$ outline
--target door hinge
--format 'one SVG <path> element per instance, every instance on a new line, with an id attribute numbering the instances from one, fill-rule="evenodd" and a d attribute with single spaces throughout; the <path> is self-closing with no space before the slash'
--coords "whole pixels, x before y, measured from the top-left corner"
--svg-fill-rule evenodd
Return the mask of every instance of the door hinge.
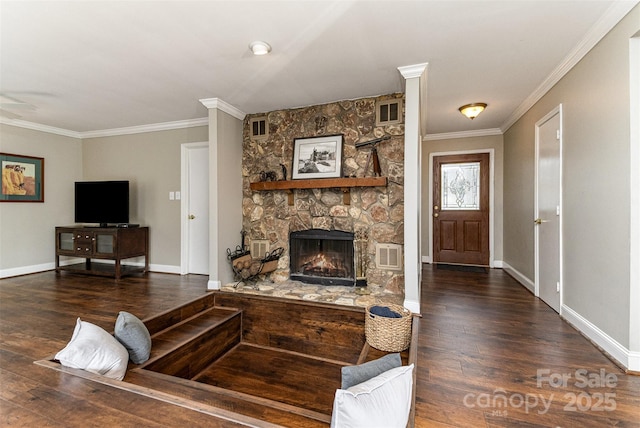
<path id="1" fill-rule="evenodd" d="M 559 292 L 560 290 L 560 284 L 558 280 L 556 288 L 556 292 Z"/>
<path id="2" fill-rule="evenodd" d="M 556 136 L 557 140 L 560 140 L 560 130 L 558 130 L 560 129 L 556 130 Z"/>

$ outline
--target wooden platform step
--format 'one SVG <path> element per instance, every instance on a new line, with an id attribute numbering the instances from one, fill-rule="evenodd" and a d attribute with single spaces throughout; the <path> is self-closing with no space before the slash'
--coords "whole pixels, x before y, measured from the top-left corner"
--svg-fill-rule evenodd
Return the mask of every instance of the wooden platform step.
<path id="1" fill-rule="evenodd" d="M 159 391 L 175 397 L 175 404 L 181 405 L 180 400 L 184 400 L 190 403 L 199 403 L 199 405 L 227 411 L 281 426 L 295 426 L 312 428 L 321 427 L 326 428 L 330 420 L 330 415 L 323 414 L 298 407 L 276 402 L 253 395 L 249 395 L 214 386 L 140 369 L 136 369 L 128 372 L 126 382 L 149 389 L 151 396 Z"/>
<path id="2" fill-rule="evenodd" d="M 212 307 L 195 313 L 189 317 L 152 335 L 152 352 L 151 357 L 146 363 L 142 364 L 140 368 L 186 379 L 190 379 L 198 374 L 218 358 L 240 343 L 241 337 L 241 312 L 236 310 Z"/>

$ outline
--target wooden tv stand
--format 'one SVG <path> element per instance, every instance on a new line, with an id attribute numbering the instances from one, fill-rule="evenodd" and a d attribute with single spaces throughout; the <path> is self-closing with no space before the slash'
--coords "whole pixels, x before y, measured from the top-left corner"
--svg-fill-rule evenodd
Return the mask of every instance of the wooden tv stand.
<path id="1" fill-rule="evenodd" d="M 101 227 L 66 226 L 55 228 L 56 245 L 55 258 L 55 272 L 66 271 L 78 273 L 114 277 L 118 279 L 125 275 L 141 272 L 146 273 L 149 269 L 149 227 Z M 84 263 L 60 266 L 60 256 L 67 257 L 80 257 L 85 259 Z M 144 266 L 122 265 L 120 261 L 135 257 L 144 257 Z M 111 260 L 115 263 L 92 263 L 92 259 Z"/>

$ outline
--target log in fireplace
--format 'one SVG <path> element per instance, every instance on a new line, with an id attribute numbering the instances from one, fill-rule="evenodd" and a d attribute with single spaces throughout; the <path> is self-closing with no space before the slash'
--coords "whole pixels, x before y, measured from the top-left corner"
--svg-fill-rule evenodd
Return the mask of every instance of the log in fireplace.
<path id="1" fill-rule="evenodd" d="M 345 285 L 352 286 L 356 284 L 355 271 L 354 248 L 354 234 L 349 232 L 314 229 L 290 232 L 290 278 L 302 282 L 325 285 Z"/>

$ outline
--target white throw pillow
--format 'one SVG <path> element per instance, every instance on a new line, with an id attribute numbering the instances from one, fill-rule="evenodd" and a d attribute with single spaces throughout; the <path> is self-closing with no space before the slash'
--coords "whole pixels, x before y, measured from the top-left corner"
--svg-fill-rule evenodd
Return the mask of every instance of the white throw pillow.
<path id="1" fill-rule="evenodd" d="M 64 366 L 84 370 L 118 380 L 122 380 L 126 373 L 129 356 L 127 349 L 105 330 L 93 324 L 82 321 L 78 317 L 72 337 L 67 346 L 56 354 L 55 358 Z"/>
<path id="2" fill-rule="evenodd" d="M 344 390 L 338 389 L 335 395 L 331 424 L 331 428 L 355 428 L 359 427 L 366 428 L 405 428 L 409 417 L 412 393 L 412 375 L 414 364 L 398 367 L 385 372 L 367 381 Z"/>

